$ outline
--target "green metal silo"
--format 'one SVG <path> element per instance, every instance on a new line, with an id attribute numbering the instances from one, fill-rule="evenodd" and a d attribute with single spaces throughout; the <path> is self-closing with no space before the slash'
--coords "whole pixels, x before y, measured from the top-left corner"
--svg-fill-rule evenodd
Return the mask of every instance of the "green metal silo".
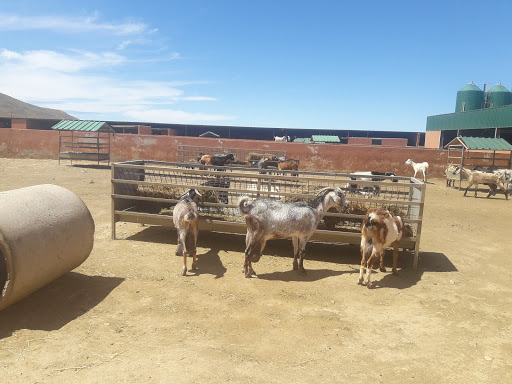
<path id="1" fill-rule="evenodd" d="M 484 99 L 484 92 L 477 86 L 473 82 L 468 84 L 457 92 L 455 112 L 462 112 L 472 110 L 480 109 L 483 107 Z"/>
<path id="2" fill-rule="evenodd" d="M 500 83 L 494 86 L 489 90 L 487 100 L 490 106 L 495 107 L 499 107 L 512 104 L 512 93 Z"/>

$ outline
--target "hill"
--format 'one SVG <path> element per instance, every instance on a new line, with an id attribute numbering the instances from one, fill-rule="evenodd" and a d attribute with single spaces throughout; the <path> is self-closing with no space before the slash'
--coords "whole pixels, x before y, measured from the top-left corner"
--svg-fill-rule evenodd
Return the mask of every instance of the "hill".
<path id="1" fill-rule="evenodd" d="M 0 117 L 9 118 L 22 118 L 45 119 L 61 119 L 76 120 L 76 118 L 60 110 L 39 107 L 16 99 L 4 94 L 0 93 Z"/>

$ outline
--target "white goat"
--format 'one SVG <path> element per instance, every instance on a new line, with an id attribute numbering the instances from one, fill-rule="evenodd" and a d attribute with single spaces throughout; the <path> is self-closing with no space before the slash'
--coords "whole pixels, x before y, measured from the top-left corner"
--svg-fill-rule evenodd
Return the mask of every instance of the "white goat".
<path id="1" fill-rule="evenodd" d="M 416 177 L 417 172 L 420 171 L 423 173 L 423 182 L 426 182 L 427 178 L 428 170 L 429 165 L 428 162 L 416 163 L 410 159 L 409 159 L 404 163 L 407 165 L 412 165 L 412 166 L 414 170 L 414 177 Z"/>
<path id="2" fill-rule="evenodd" d="M 286 142 L 290 141 L 290 137 L 285 135 L 286 136 L 274 136 L 274 141 L 282 142 Z"/>
<path id="3" fill-rule="evenodd" d="M 173 210 L 173 223 L 177 230 L 178 240 L 178 244 L 176 252 L 176 256 L 183 256 L 182 276 L 186 276 L 187 268 L 186 263 L 187 255 L 191 255 L 193 258 L 192 269 L 197 269 L 196 260 L 196 248 L 198 233 L 198 221 L 199 215 L 197 205 L 202 204 L 202 197 L 197 189 L 190 189 L 180 197 L 180 201 L 176 205 Z"/>
<path id="4" fill-rule="evenodd" d="M 258 262 L 268 239 L 292 238 L 294 252 L 293 269 L 305 272 L 303 265 L 306 245 L 321 220 L 329 208 L 338 205 L 345 206 L 347 202 L 341 188 L 327 187 L 317 192 L 317 198 L 312 202 L 283 202 L 278 200 L 263 198 L 254 200 L 251 204 L 246 204 L 249 196 L 242 196 L 239 201 L 239 208 L 241 213 L 245 218 L 247 228 L 245 258 L 243 271 L 246 278 L 250 278 L 255 273 L 252 267 L 252 262 Z M 299 262 L 296 260 L 300 257 Z"/>

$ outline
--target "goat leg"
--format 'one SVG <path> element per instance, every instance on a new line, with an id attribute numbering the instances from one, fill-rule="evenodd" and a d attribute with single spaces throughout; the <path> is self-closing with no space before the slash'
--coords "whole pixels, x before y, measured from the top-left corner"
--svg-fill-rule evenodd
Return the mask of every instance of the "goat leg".
<path id="1" fill-rule="evenodd" d="M 393 274 L 397 275 L 397 270 L 396 268 L 398 256 L 398 244 L 399 243 L 395 242 L 393 250 L 393 265 L 392 270 Z"/>
<path id="2" fill-rule="evenodd" d="M 194 241 L 192 255 L 193 259 L 192 266 L 192 270 L 196 270 L 198 269 L 197 264 L 197 254 L 196 247 L 198 235 L 198 232 L 197 221 L 194 226 L 193 224 L 192 230 L 193 240 Z"/>
<path id="3" fill-rule="evenodd" d="M 384 259 L 385 251 L 383 251 L 380 256 L 380 265 L 379 270 L 382 272 L 386 272 L 386 269 L 384 265 Z"/>
<path id="4" fill-rule="evenodd" d="M 371 276 L 373 266 L 373 264 L 377 258 L 378 258 L 376 253 L 375 250 L 374 251 L 370 257 L 367 264 L 367 287 L 372 289 Z"/>
<path id="5" fill-rule="evenodd" d="M 246 278 L 250 278 L 251 276 L 256 274 L 252 267 L 252 263 L 249 260 L 249 258 L 246 254 L 245 258 L 243 270 L 242 272 L 244 273 Z"/>
<path id="6" fill-rule="evenodd" d="M 297 237 L 293 237 L 292 240 L 294 253 L 293 266 L 293 270 L 298 270 L 298 263 L 297 259 L 299 255 L 299 241 Z"/>
<path id="7" fill-rule="evenodd" d="M 300 253 L 300 257 L 298 265 L 298 268 L 299 272 L 304 273 L 306 273 L 306 271 L 304 268 L 303 263 L 305 255 L 305 246 L 301 248 Z"/>

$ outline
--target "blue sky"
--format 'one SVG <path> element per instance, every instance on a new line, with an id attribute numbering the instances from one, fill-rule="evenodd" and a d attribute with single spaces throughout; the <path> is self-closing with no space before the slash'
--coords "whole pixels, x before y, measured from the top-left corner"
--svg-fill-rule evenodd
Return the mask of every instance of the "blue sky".
<path id="1" fill-rule="evenodd" d="M 426 116 L 454 112 L 456 91 L 472 80 L 483 89 L 484 83 L 502 84 L 510 90 L 512 86 L 510 28 L 512 1 L 370 1 L 284 0 L 80 1 L 0 1 L 0 92 L 38 106 L 61 109 L 81 119 L 297 128 L 425 131 Z"/>

